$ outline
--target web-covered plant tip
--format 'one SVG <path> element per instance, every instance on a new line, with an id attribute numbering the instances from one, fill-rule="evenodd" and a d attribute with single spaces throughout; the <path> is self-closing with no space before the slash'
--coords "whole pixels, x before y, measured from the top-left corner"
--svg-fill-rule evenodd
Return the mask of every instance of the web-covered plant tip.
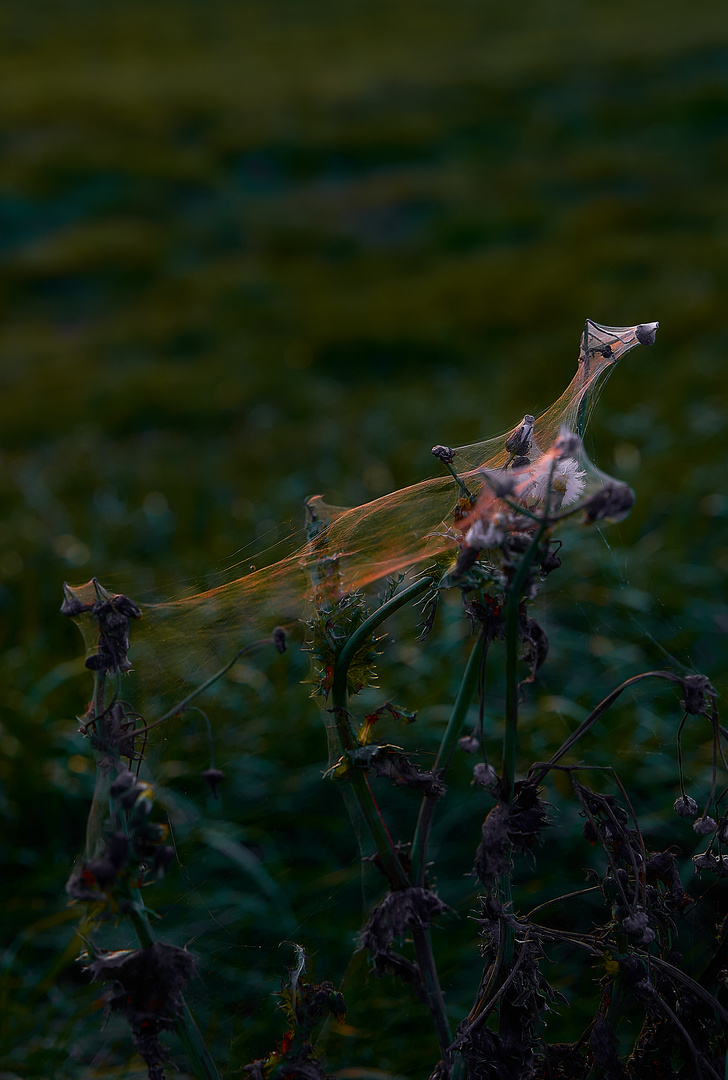
<path id="1" fill-rule="evenodd" d="M 521 544 L 545 514 L 549 529 L 567 518 L 588 522 L 624 517 L 635 499 L 630 488 L 599 471 L 587 457 L 581 440 L 600 392 L 619 359 L 636 346 L 654 344 L 657 322 L 622 328 L 609 327 L 587 320 L 581 339 L 577 371 L 561 397 L 537 419 L 527 413 L 508 433 L 454 449 L 436 445 L 432 451 L 449 475 L 430 478 L 354 508 L 333 507 L 316 495 L 306 505 L 307 543 L 280 562 L 203 593 L 160 604 L 138 605 L 144 618 L 136 628 L 133 664 L 143 681 L 153 676 L 157 687 L 173 692 L 180 678 L 193 681 L 243 644 L 278 625 L 291 626 L 308 617 L 312 606 L 327 592 L 344 596 L 401 572 L 414 576 L 424 564 L 435 564 L 444 584 L 454 581 L 480 551 L 495 549 L 508 534 Z M 82 586 L 65 586 L 65 613 L 81 615 L 110 600 L 93 579 Z M 90 658 L 97 652 L 97 635 L 92 620 L 78 620 Z"/>
<path id="2" fill-rule="evenodd" d="M 82 729 L 95 752 L 98 772 L 86 853 L 66 885 L 71 898 L 83 908 L 91 977 L 108 983 L 108 1009 L 123 1011 L 152 1080 L 164 1078 L 167 1053 L 158 1036 L 175 1027 L 193 1075 L 216 1080 L 222 1054 L 230 1076 L 238 1074 L 211 1031 L 201 1032 L 182 994 L 194 968 L 189 952 L 159 943 L 144 893 L 149 882 L 176 869 L 164 826 L 152 823 L 154 789 L 137 777 L 152 729 L 189 709 L 245 650 L 285 651 L 286 635 L 280 624 L 308 615 L 307 645 L 314 660 L 315 691 L 324 700 L 330 760 L 321 782 L 342 784 L 364 857 L 379 869 L 382 896 L 369 913 L 357 945 L 369 958 L 372 976 L 388 978 L 431 1025 L 431 1080 L 572 1080 L 724 1077 L 727 1065 L 725 987 L 728 939 L 723 893 L 690 894 L 683 883 L 691 842 L 708 845 L 691 858 L 695 877 L 728 878 L 728 816 L 722 772 L 726 766 L 714 689 L 706 677 L 661 670 L 632 675 L 607 695 L 549 757 L 524 766 L 518 714 L 525 688 L 547 658 L 548 640 L 528 608 L 539 583 L 561 563 L 554 530 L 569 520 L 588 524 L 625 517 L 635 499 L 631 489 L 598 471 L 584 453 L 582 436 L 600 388 L 616 362 L 635 345 L 654 343 L 657 322 L 617 329 L 586 322 L 577 373 L 560 400 L 538 419 L 529 414 L 503 436 L 468 447 L 432 449 L 448 473 L 354 509 L 332 509 L 316 498 L 308 504 L 309 542 L 292 557 L 212 592 L 144 609 L 126 597 L 108 595 L 96 581 L 66 590 L 63 608 L 83 629 L 96 686 Z M 433 629 L 441 592 L 459 590 L 474 639 L 431 769 L 424 771 L 404 747 L 379 741 L 379 721 L 412 724 L 415 714 L 390 700 L 359 716 L 351 699 L 372 682 L 382 652 L 380 628 L 395 611 L 415 602 L 425 611 L 420 641 Z M 671 683 L 678 692 L 677 757 L 670 801 L 674 801 L 675 843 L 653 852 L 608 752 L 602 764 L 584 764 L 570 753 L 625 693 L 648 679 Z M 328 1019 L 356 1014 L 361 1002 L 345 999 L 330 979 L 316 984 L 305 976 L 314 941 L 292 945 L 296 956 L 280 993 L 287 1031 L 244 1069 L 255 1080 L 371 1076 L 358 1060 L 355 1040 L 349 1039 L 344 1057 L 324 1054 L 315 1040 Z M 431 840 L 438 809 L 455 801 L 471 807 L 472 847 L 459 875 L 473 874 L 479 884 L 475 961 L 482 969 L 472 1006 L 464 1016 L 446 1003 L 438 960 L 447 943 L 430 932 L 453 911 L 437 892 Z M 142 712 L 121 694 L 133 655 L 140 697 L 154 704 L 161 670 L 176 674 L 180 638 L 223 664 L 199 675 L 170 708 Z M 538 847 L 549 844 L 551 862 L 571 866 L 564 854 L 585 841 L 594 849 L 587 888 L 578 876 L 563 893 L 534 903 Z M 580 1035 L 567 1041 L 550 1039 L 551 1016 L 570 1007 L 561 992 L 573 981 L 577 955 L 583 957 L 593 998 Z M 692 718 L 706 727 L 712 759 L 699 802 L 685 787 L 681 736 Z M 403 816 L 388 823 L 376 796 L 388 783 L 420 803 L 412 838 L 401 837 Z M 99 924 L 125 919 L 136 935 L 139 949 L 103 956 L 91 942 Z M 543 799 L 546 782 L 564 804 L 570 796 L 582 821 L 581 837 L 554 838 L 555 805 Z M 496 642 L 503 664 L 503 685 L 488 703 L 489 717 L 501 709 L 502 723 L 485 722 L 485 665 Z M 456 751 L 475 756 L 471 785 L 451 787 L 448 768 Z M 382 577 L 390 580 L 378 606 L 370 607 L 362 589 Z M 216 799 L 226 780 L 213 759 L 204 775 Z M 395 1071 L 415 1080 L 404 1045 Z M 691 914 L 700 901 L 715 917 L 699 924 Z M 393 1076 L 389 1058 L 376 1075 Z"/>

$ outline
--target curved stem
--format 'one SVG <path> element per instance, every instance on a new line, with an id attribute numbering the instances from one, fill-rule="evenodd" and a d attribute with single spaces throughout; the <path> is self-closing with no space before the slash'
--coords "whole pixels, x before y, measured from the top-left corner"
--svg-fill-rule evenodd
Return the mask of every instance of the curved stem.
<path id="1" fill-rule="evenodd" d="M 383 604 L 375 611 L 353 632 L 344 645 L 336 661 L 332 684 L 332 701 L 337 708 L 337 698 L 346 697 L 346 691 L 348 670 L 358 651 L 372 632 L 393 613 L 412 599 L 424 592 L 434 584 L 435 578 L 430 576 L 424 576 Z"/>
<path id="2" fill-rule="evenodd" d="M 86 824 L 85 856 L 88 861 L 96 855 L 96 847 L 102 835 L 109 800 L 110 776 L 108 770 L 100 768 L 100 760 L 104 755 L 98 751 L 94 751 L 96 774 L 93 797 Z M 95 673 L 92 703 L 93 717 L 86 726 L 85 731 L 95 724 L 95 732 L 100 736 L 105 711 L 106 671 L 102 670 Z"/>
<path id="3" fill-rule="evenodd" d="M 240 648 L 226 664 L 203 683 L 191 691 L 185 698 L 170 709 L 159 719 L 143 729 L 147 732 L 183 711 L 189 703 L 202 694 L 225 674 L 241 656 L 262 645 L 272 644 L 273 638 L 267 638 L 249 644 Z"/>
<path id="4" fill-rule="evenodd" d="M 607 696 L 589 715 L 546 763 L 540 766 L 536 772 L 532 770 L 529 776 L 529 780 L 536 784 L 540 784 L 552 766 L 560 760 L 608 709 L 627 688 L 647 678 L 658 678 L 677 683 L 682 683 L 681 678 L 670 672 L 657 670 L 641 673 L 626 680 Z"/>

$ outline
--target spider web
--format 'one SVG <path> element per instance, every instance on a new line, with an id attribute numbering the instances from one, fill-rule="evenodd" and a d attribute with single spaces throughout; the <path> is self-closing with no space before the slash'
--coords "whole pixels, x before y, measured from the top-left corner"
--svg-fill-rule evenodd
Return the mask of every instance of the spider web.
<path id="1" fill-rule="evenodd" d="M 415 574 L 436 561 L 445 571 L 458 555 L 458 537 L 452 526 L 462 489 L 452 474 L 429 478 L 354 508 L 331 507 L 318 495 L 307 502 L 309 542 L 278 562 L 196 595 L 142 607 L 143 618 L 132 626 L 132 646 L 130 655 L 143 696 L 170 704 L 232 659 L 242 647 L 260 637 L 269 637 L 276 626 L 291 628 L 299 625 L 328 578 L 337 595 L 345 595 L 397 574 Z M 519 465 L 512 448 L 526 424 L 529 437 L 527 468 L 537 468 L 539 460 L 546 457 L 563 427 L 582 436 L 601 390 L 617 362 L 637 344 L 652 344 L 658 323 L 644 323 L 629 327 L 610 327 L 587 320 L 581 338 L 577 372 L 559 399 L 536 419 L 527 415 L 513 427 L 492 438 L 455 449 L 453 467 L 474 501 L 485 485 L 482 469 L 497 470 Z M 611 480 L 581 452 L 578 456 L 578 470 L 583 479 L 581 499 Z M 97 630 L 89 616 L 78 618 L 89 656 L 97 651 Z M 70 590 L 84 605 L 96 598 L 93 580 Z"/>

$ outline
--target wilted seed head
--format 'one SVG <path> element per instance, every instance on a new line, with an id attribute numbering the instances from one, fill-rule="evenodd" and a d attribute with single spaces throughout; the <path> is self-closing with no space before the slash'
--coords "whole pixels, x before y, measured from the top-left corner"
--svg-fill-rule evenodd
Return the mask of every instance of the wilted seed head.
<path id="1" fill-rule="evenodd" d="M 698 811 L 698 804 L 691 796 L 683 795 L 676 800 L 673 807 L 677 815 L 683 818 L 694 818 Z"/>
<path id="2" fill-rule="evenodd" d="M 511 473 L 505 473 L 500 471 L 483 468 L 480 473 L 492 491 L 497 497 L 501 498 L 510 496 L 514 494 L 517 483 L 517 478 Z"/>
<path id="3" fill-rule="evenodd" d="M 93 605 L 82 603 L 76 596 L 65 581 L 63 587 L 64 599 L 60 609 L 60 613 L 70 617 L 74 617 L 85 612 L 90 611 Z"/>
<path id="4" fill-rule="evenodd" d="M 508 452 L 520 455 L 527 455 L 530 450 L 535 421 L 535 417 L 530 414 L 525 414 L 521 423 L 517 428 L 505 441 L 505 448 Z"/>
<path id="5" fill-rule="evenodd" d="M 584 503 L 585 523 L 592 524 L 605 518 L 616 520 L 621 520 L 631 509 L 635 501 L 634 491 L 627 485 L 614 482 L 606 484 Z"/>
<path id="6" fill-rule="evenodd" d="M 554 549 L 548 548 L 543 557 L 540 564 L 540 568 L 543 575 L 547 575 L 557 569 L 562 565 L 562 560 L 561 558 Z"/>
<path id="7" fill-rule="evenodd" d="M 95 872 L 97 868 L 93 864 L 84 862 L 74 869 L 65 886 L 65 890 L 70 897 L 75 900 L 99 902 L 106 899 L 105 894 L 100 890 L 98 881 Z"/>
<path id="8" fill-rule="evenodd" d="M 214 767 L 211 767 L 201 773 L 202 777 L 209 786 L 214 798 L 218 800 L 218 787 L 221 781 L 225 779 L 225 775 L 223 771 Z"/>
<path id="9" fill-rule="evenodd" d="M 579 499 L 584 489 L 585 484 L 584 480 L 585 472 L 579 468 L 578 461 L 572 456 L 559 455 L 555 458 L 549 454 L 544 456 L 518 490 L 520 497 L 530 500 L 544 501 L 548 498 L 552 508 L 570 505 Z"/>
<path id="10" fill-rule="evenodd" d="M 707 850 L 706 852 L 693 856 L 692 860 L 695 870 L 698 872 L 705 870 L 715 874 L 719 877 L 724 877 L 728 876 L 728 856 L 724 855 L 718 856 Z"/>
<path id="11" fill-rule="evenodd" d="M 274 645 L 279 654 L 285 653 L 287 646 L 287 638 L 285 630 L 281 627 L 275 627 L 272 637 Z"/>
<path id="12" fill-rule="evenodd" d="M 716 691 L 706 676 L 700 674 L 688 675 L 682 679 L 683 698 L 680 704 L 689 715 L 700 715 L 704 713 L 708 705 L 708 700 L 716 698 Z"/>
<path id="13" fill-rule="evenodd" d="M 361 946 L 375 954 L 387 950 L 394 940 L 405 938 L 413 929 L 426 929 L 430 927 L 435 917 L 449 910 L 448 906 L 431 890 L 415 886 L 402 890 L 389 892 L 380 903 L 373 908 L 368 922 L 361 934 Z"/>
<path id="14" fill-rule="evenodd" d="M 120 831 L 116 831 L 108 838 L 105 855 L 118 871 L 125 866 L 129 858 L 129 850 L 130 844 L 129 837 Z"/>
<path id="15" fill-rule="evenodd" d="M 498 514 L 492 520 L 484 521 L 480 518 L 476 520 L 467 532 L 464 539 L 467 546 L 477 551 L 487 548 L 500 546 L 505 540 L 505 530 Z"/>
<path id="16" fill-rule="evenodd" d="M 146 821 L 152 811 L 153 805 L 154 795 L 152 786 L 145 782 L 140 782 L 133 791 L 135 798 L 129 810 L 129 824 L 133 829 L 140 828 Z M 127 801 L 125 797 L 124 805 Z"/>
<path id="17" fill-rule="evenodd" d="M 110 794 L 115 798 L 128 791 L 129 788 L 136 784 L 137 780 L 135 774 L 128 769 L 122 769 L 110 785 Z"/>
<path id="18" fill-rule="evenodd" d="M 554 449 L 561 458 L 567 457 L 572 458 L 579 454 L 583 448 L 583 442 L 579 435 L 569 429 L 566 425 L 562 425 L 558 435 L 554 443 Z"/>
<path id="19" fill-rule="evenodd" d="M 642 911 L 626 917 L 621 924 L 625 934 L 633 940 L 636 944 L 643 945 L 650 944 L 655 938 L 655 933 L 649 926 L 649 922 L 647 914 Z"/>
<path id="20" fill-rule="evenodd" d="M 174 1018 L 179 1014 L 182 1004 L 181 995 L 194 970 L 195 961 L 191 954 L 179 947 L 156 943 L 147 948 L 110 953 L 99 953 L 88 966 L 92 979 L 112 983 L 109 1005 L 111 1011 L 121 1010 L 135 1029 L 142 1020 L 154 1019 L 158 1030 L 172 1027 Z"/>
<path id="21" fill-rule="evenodd" d="M 444 464 L 448 464 L 452 462 L 456 455 L 456 451 L 450 447 L 438 444 L 432 447 L 431 454 Z"/>
<path id="22" fill-rule="evenodd" d="M 638 324 L 635 330 L 635 336 L 640 344 L 646 346 L 650 346 L 654 344 L 656 336 L 656 332 L 659 326 L 659 322 Z"/>
<path id="23" fill-rule="evenodd" d="M 708 835 L 713 833 L 717 827 L 716 821 L 711 817 L 707 815 L 703 815 L 694 822 L 693 829 L 698 835 Z"/>
<path id="24" fill-rule="evenodd" d="M 469 754 L 476 753 L 479 749 L 480 744 L 478 738 L 473 735 L 460 737 L 458 745 L 463 751 Z"/>
<path id="25" fill-rule="evenodd" d="M 485 788 L 491 787 L 497 780 L 497 775 L 493 766 L 485 762 L 480 762 L 474 766 L 473 773 L 473 784 L 477 784 Z"/>
<path id="26" fill-rule="evenodd" d="M 128 597 L 123 594 L 117 594 L 112 597 L 110 602 L 116 611 L 128 618 L 138 619 L 142 619 L 142 612 L 140 607 Z"/>

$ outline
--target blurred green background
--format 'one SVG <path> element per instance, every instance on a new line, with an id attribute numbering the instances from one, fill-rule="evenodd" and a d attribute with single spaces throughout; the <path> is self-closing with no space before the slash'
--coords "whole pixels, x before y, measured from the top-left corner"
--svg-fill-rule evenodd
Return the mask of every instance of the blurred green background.
<path id="1" fill-rule="evenodd" d="M 526 2 L 515 8 L 463 0 L 366 2 L 159 0 L 93 3 L 6 0 L 0 11 L 3 92 L 0 101 L 0 437 L 1 787 L 3 882 L 3 1077 L 137 1076 L 122 1024 L 102 1025 L 100 994 L 71 963 L 77 949 L 62 888 L 82 843 L 93 776 L 76 720 L 90 693 L 75 629 L 58 615 L 62 580 L 99 579 L 144 601 L 221 581 L 228 566 L 254 557 L 300 524 L 304 497 L 321 491 L 334 504 L 357 504 L 435 472 L 430 446 L 474 442 L 550 405 L 572 376 L 584 317 L 619 326 L 660 319 L 657 345 L 628 355 L 603 394 L 587 443 L 597 463 L 636 488 L 637 506 L 623 525 L 568 538 L 565 566 L 549 581 L 539 608 L 552 636 L 552 660 L 526 710 L 526 756 L 546 754 L 605 691 L 641 666 L 692 665 L 726 690 L 728 532 L 725 292 L 728 285 L 728 21 L 725 4 Z M 307 700 L 306 659 L 296 652 L 269 669 L 242 664 L 218 701 L 218 759 L 229 774 L 223 805 L 210 802 L 197 775 L 207 764 L 203 731 L 170 732 L 154 752 L 161 797 L 173 820 L 181 861 L 151 900 L 166 914 L 170 937 L 204 957 L 192 995 L 228 1074 L 268 1050 L 280 1026 L 271 994 L 290 956 L 277 943 L 292 936 L 316 954 L 316 977 L 341 980 L 374 883 L 361 887 L 357 848 L 321 774 L 328 753 L 317 707 Z M 438 1058 L 406 989 L 368 979 L 359 960 L 360 996 L 373 1002 L 328 1042 L 332 1063 L 422 1077 Z M 689 825 L 678 837 L 665 812 L 677 793 L 671 753 L 676 707 L 663 693 L 626 704 L 609 737 L 650 821 L 650 842 L 695 847 Z M 462 914 L 439 937 L 454 1020 L 467 1009 L 479 974 L 467 911 L 476 905 L 470 865 L 487 799 L 468 788 L 467 762 L 457 766 L 468 798 L 445 812 L 437 884 Z M 414 620 L 404 621 L 382 672 L 383 693 L 421 711 L 421 727 L 408 744 L 432 752 L 467 649 L 456 608 L 450 608 L 428 647 L 414 647 Z M 524 876 L 529 892 L 552 888 L 547 854 L 537 876 Z M 707 761 L 702 730 L 689 751 Z"/>

